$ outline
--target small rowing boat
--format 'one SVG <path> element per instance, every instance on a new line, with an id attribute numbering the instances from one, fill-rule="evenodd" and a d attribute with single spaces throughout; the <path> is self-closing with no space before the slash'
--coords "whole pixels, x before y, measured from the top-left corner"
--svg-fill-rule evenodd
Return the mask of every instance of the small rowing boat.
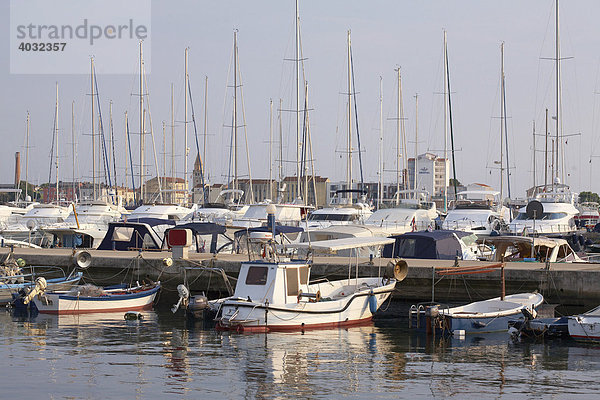
<path id="1" fill-rule="evenodd" d="M 40 313 L 55 314 L 71 314 L 124 311 L 135 311 L 151 309 L 155 298 L 160 288 L 160 282 L 134 286 L 120 285 L 105 287 L 99 287 L 87 284 L 75 287 L 68 291 L 62 291 L 46 292 L 43 280 L 36 281 L 36 287 L 23 300 L 24 306 L 31 302 L 33 307 Z"/>

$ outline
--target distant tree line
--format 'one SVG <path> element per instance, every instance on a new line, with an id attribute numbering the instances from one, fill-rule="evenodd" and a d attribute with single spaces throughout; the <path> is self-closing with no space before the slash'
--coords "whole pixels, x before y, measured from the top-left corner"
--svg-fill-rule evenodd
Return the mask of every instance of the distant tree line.
<path id="1" fill-rule="evenodd" d="M 579 201 L 580 203 L 587 202 L 593 202 L 600 203 L 600 196 L 596 193 L 586 191 L 579 193 Z"/>

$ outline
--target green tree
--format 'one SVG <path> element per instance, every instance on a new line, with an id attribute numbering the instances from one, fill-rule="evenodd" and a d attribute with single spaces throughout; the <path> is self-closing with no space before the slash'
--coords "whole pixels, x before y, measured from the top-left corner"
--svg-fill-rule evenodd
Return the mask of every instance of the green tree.
<path id="1" fill-rule="evenodd" d="M 596 193 L 591 192 L 587 191 L 584 191 L 579 194 L 579 201 L 580 203 L 587 202 L 593 202 L 600 203 L 600 196 Z"/>

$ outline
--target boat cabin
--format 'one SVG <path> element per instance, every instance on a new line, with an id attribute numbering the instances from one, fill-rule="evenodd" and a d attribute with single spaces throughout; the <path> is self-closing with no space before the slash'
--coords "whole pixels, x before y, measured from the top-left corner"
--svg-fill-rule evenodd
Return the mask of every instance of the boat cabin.
<path id="1" fill-rule="evenodd" d="M 263 260 L 256 260 L 242 263 L 239 274 L 234 296 L 262 303 L 267 302 L 271 304 L 280 304 L 297 303 L 299 292 L 308 293 L 308 284 L 310 277 L 310 265 L 304 261 L 270 262 Z"/>

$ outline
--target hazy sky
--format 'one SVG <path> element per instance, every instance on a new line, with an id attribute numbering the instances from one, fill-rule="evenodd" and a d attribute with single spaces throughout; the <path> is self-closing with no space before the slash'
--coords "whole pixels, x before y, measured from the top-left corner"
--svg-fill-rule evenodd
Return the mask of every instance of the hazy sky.
<path id="1" fill-rule="evenodd" d="M 385 133 L 385 181 L 394 181 L 395 129 L 396 77 L 394 69 L 401 66 L 406 130 L 410 137 L 409 156 L 414 156 L 415 108 L 414 94 L 419 96 L 419 154 L 428 150 L 441 155 L 443 147 L 442 73 L 442 31 L 447 30 L 456 148 L 457 177 L 462 183 L 481 182 L 499 187 L 498 170 L 490 168 L 499 157 L 500 108 L 500 42 L 505 41 L 505 68 L 512 197 L 524 197 L 524 190 L 532 184 L 532 124 L 535 119 L 538 134 L 544 132 L 544 109 L 555 115 L 554 63 L 540 57 L 554 57 L 554 0 L 456 1 L 328 1 L 304 0 L 300 2 L 302 42 L 309 88 L 310 117 L 316 173 L 334 180 L 345 180 L 346 96 L 346 30 L 351 29 L 356 88 L 365 177 L 369 181 L 377 181 L 379 122 L 379 80 L 383 77 Z M 204 108 L 204 78 L 208 76 L 208 121 L 209 141 L 207 163 L 212 182 L 224 182 L 227 166 L 231 119 L 231 89 L 226 87 L 232 51 L 233 31 L 237 28 L 252 172 L 253 178 L 268 178 L 269 98 L 277 104 L 282 97 L 284 110 L 293 107 L 294 64 L 283 59 L 294 57 L 294 1 L 152 1 L 151 45 L 150 101 L 157 151 L 162 153 L 162 121 L 170 121 L 170 83 L 175 83 L 175 120 L 183 120 L 184 47 L 189 47 L 189 69 L 198 129 L 202 135 Z M 91 174 L 90 147 L 89 77 L 85 75 L 11 75 L 9 71 L 9 1 L 0 2 L 3 40 L 0 79 L 1 94 L 0 109 L 4 144 L 0 149 L 4 162 L 0 182 L 13 182 L 14 151 L 24 151 L 26 112 L 31 112 L 29 178 L 35 183 L 47 182 L 54 110 L 55 82 L 60 84 L 61 180 L 71 180 L 71 101 L 75 101 L 78 150 L 77 174 L 87 180 Z M 600 64 L 599 28 L 600 2 L 593 0 L 560 3 L 562 57 L 575 57 L 562 62 L 563 124 L 565 134 L 582 133 L 567 139 L 566 154 L 568 181 L 575 191 L 587 190 L 600 191 L 600 181 L 590 177 L 590 171 L 600 166 L 600 149 L 595 132 L 598 128 L 598 71 Z M 108 127 L 108 102 L 113 101 L 119 184 L 124 177 L 124 111 L 130 111 L 130 125 L 138 126 L 137 66 L 131 64 L 131 75 L 102 75 L 102 68 L 115 60 L 96 59 L 104 125 Z M 295 132 L 291 113 L 283 113 L 284 159 L 295 160 Z M 182 175 L 183 128 L 180 123 L 176 129 L 176 159 L 178 175 Z M 191 123 L 189 127 L 190 171 L 196 154 Z M 543 176 L 543 154 L 538 152 L 538 184 Z M 295 171 L 293 163 L 285 163 L 287 176 Z M 536 147 L 543 148 L 543 138 L 539 138 Z"/>

